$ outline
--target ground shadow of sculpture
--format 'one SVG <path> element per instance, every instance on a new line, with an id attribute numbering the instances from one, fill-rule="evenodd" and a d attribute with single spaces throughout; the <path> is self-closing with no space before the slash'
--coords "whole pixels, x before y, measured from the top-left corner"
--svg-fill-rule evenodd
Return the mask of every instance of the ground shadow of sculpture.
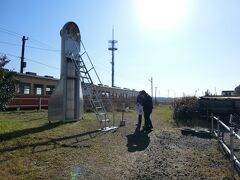
<path id="1" fill-rule="evenodd" d="M 145 132 L 147 131 L 140 131 L 140 129 L 138 128 L 136 128 L 135 132 L 132 134 L 127 135 L 128 143 L 127 142 L 128 151 L 130 152 L 141 151 L 145 150 L 148 146 L 150 142 L 150 136 L 149 138 L 148 133 L 151 131 Z"/>
<path id="2" fill-rule="evenodd" d="M 33 134 L 41 132 L 48 130 L 50 130 L 59 126 L 63 123 L 61 122 L 58 122 L 54 123 L 46 123 L 38 127 L 29 128 L 15 131 L 11 132 L 3 133 L 5 134 L 0 134 L 0 141 L 5 141 L 10 140 L 14 138 L 17 138 L 31 134 Z"/>
<path id="3" fill-rule="evenodd" d="M 6 146 L 2 148 L 0 148 L 0 153 L 3 153 L 12 151 L 19 150 L 27 148 L 32 148 L 32 153 L 36 153 L 43 152 L 51 150 L 58 148 L 66 148 L 64 147 L 73 148 L 89 148 L 91 147 L 91 143 L 82 145 L 82 142 L 87 141 L 101 135 L 105 135 L 105 131 L 104 133 L 98 130 L 94 130 L 92 131 L 84 132 L 79 134 L 61 137 L 48 139 L 44 141 L 38 142 L 32 142 L 34 143 L 27 142 L 29 143 L 20 142 L 13 146 L 9 146 L 9 147 Z M 37 149 L 40 148 L 40 150 Z"/>

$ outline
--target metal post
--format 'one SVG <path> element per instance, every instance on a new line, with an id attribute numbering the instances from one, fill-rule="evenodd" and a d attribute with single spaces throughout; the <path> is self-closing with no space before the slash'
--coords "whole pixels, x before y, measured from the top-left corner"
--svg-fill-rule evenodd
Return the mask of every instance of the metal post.
<path id="1" fill-rule="evenodd" d="M 220 144 L 220 127 L 219 118 L 217 118 L 217 137 L 218 135 L 217 139 L 218 137 L 218 141 Z"/>
<path id="2" fill-rule="evenodd" d="M 234 146 L 233 138 L 234 136 L 233 131 L 233 127 L 230 127 L 230 151 L 231 165 L 231 175 L 233 180 L 234 178 L 234 164 L 235 166 L 234 157 L 234 150 L 233 152 Z"/>
<path id="3" fill-rule="evenodd" d="M 113 107 L 113 126 L 115 126 L 115 109 Z"/>
<path id="4" fill-rule="evenodd" d="M 112 65 L 112 87 L 114 87 L 114 50 L 112 50 L 112 63 L 111 61 Z M 113 48 L 114 44 L 113 42 L 112 48 Z"/>
<path id="5" fill-rule="evenodd" d="M 213 113 L 211 113 L 211 132 L 213 136 L 214 134 L 213 122 L 214 120 Z"/>
<path id="6" fill-rule="evenodd" d="M 39 110 L 41 110 L 41 103 L 42 105 L 41 100 L 41 96 L 39 99 Z"/>
<path id="7" fill-rule="evenodd" d="M 207 123 L 208 121 L 209 115 L 208 108 L 207 111 Z"/>
<path id="8" fill-rule="evenodd" d="M 153 78 L 151 77 L 152 78 L 148 80 L 151 82 L 151 96 L 153 99 Z"/>
<path id="9" fill-rule="evenodd" d="M 107 126 L 106 124 L 107 118 L 106 120 L 107 117 L 105 113 L 105 130 Z"/>
<path id="10" fill-rule="evenodd" d="M 230 115 L 230 120 L 229 118 L 230 125 L 232 123 L 232 119 L 233 117 L 231 113 Z"/>

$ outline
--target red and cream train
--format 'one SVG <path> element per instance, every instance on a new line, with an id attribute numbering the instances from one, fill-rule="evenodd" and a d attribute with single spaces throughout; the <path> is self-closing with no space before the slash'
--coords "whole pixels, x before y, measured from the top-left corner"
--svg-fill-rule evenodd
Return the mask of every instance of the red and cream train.
<path id="1" fill-rule="evenodd" d="M 35 73 L 29 72 L 24 73 L 17 73 L 16 75 L 19 80 L 19 83 L 16 88 L 16 96 L 7 104 L 6 109 L 10 110 L 19 109 L 48 109 L 48 99 L 52 93 L 54 91 L 59 79 L 54 78 L 50 76 L 39 76 Z M 106 101 L 107 98 L 110 99 L 116 110 L 121 110 L 123 106 L 128 107 L 133 107 L 135 103 L 137 94 L 138 96 L 138 91 L 125 88 L 113 87 L 107 87 L 109 86 L 99 84 L 95 86 L 98 92 L 102 98 L 103 102 Z M 91 111 L 92 108 L 90 103 L 88 101 L 87 96 L 83 88 L 84 110 L 87 111 Z"/>

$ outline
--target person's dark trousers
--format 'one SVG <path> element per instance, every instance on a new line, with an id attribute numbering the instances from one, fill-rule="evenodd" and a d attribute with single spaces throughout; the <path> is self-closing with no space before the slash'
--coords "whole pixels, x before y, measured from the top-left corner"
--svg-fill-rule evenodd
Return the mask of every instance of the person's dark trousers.
<path id="1" fill-rule="evenodd" d="M 138 122 L 137 126 L 139 126 L 140 128 L 142 120 L 142 115 L 140 113 L 138 116 Z"/>
<path id="2" fill-rule="evenodd" d="M 150 116 L 152 112 L 153 111 L 145 111 L 144 114 L 145 124 L 145 128 L 148 129 L 152 129 L 153 127 L 150 117 Z"/>

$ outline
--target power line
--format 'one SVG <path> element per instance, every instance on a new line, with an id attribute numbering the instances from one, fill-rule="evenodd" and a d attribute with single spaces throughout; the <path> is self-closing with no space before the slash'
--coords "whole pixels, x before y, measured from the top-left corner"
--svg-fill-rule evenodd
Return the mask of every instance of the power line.
<path id="1" fill-rule="evenodd" d="M 50 68 L 56 69 L 59 70 L 59 68 L 57 68 L 57 67 L 42 63 L 38 61 L 28 58 L 23 58 L 25 59 L 32 62 L 46 66 Z M 0 52 L 0 54 L 10 56 L 15 57 L 20 59 L 20 56 L 15 55 L 7 53 Z"/>
<path id="2" fill-rule="evenodd" d="M 60 50 L 54 49 L 39 48 L 38 47 L 30 46 L 25 46 L 25 47 L 33 49 L 41 50 L 46 51 L 56 52 L 60 52 Z M 22 45 L 13 43 L 2 41 L 0 41 L 1 44 L 5 44 L 13 46 L 19 46 L 19 47 Z"/>
<path id="3" fill-rule="evenodd" d="M 36 63 L 39 64 L 46 66 L 50 68 L 56 69 L 59 70 L 59 68 L 57 68 L 57 67 L 46 64 L 40 62 L 32 59 L 26 58 L 25 59 Z"/>
<path id="4" fill-rule="evenodd" d="M 54 51 L 59 51 L 61 50 L 57 50 L 51 46 L 47 44 L 35 39 L 31 37 L 29 40 L 29 41 L 39 45 L 42 47 L 47 47 L 45 46 L 49 47 L 46 49 L 52 49 Z"/>
<path id="5" fill-rule="evenodd" d="M 41 46 L 42 47 L 47 47 L 45 46 L 49 47 L 45 49 L 48 49 L 50 51 L 51 48 L 51 51 L 59 51 L 49 45 L 38 40 L 34 38 L 28 36 L 30 42 L 32 42 Z M 18 33 L 11 30 L 9 30 L 5 28 L 0 27 L 0 32 L 1 32 L 14 36 L 22 38 L 22 36 L 25 36 L 23 35 Z"/>
<path id="6" fill-rule="evenodd" d="M 60 52 L 60 50 L 55 49 L 51 49 L 41 48 L 30 46 L 25 46 L 32 49 L 34 49 L 46 51 L 56 52 Z"/>
<path id="7" fill-rule="evenodd" d="M 1 44 L 5 44 L 13 46 L 22 46 L 20 44 L 10 43 L 11 42 L 0 41 Z"/>
<path id="8" fill-rule="evenodd" d="M 19 58 L 21 57 L 19 56 L 7 53 L 0 52 L 0 54 L 14 57 Z"/>
<path id="9" fill-rule="evenodd" d="M 0 27 L 0 32 L 1 32 L 14 36 L 22 38 L 23 35 L 15 32 L 13 31 L 8 30 L 4 28 Z"/>

